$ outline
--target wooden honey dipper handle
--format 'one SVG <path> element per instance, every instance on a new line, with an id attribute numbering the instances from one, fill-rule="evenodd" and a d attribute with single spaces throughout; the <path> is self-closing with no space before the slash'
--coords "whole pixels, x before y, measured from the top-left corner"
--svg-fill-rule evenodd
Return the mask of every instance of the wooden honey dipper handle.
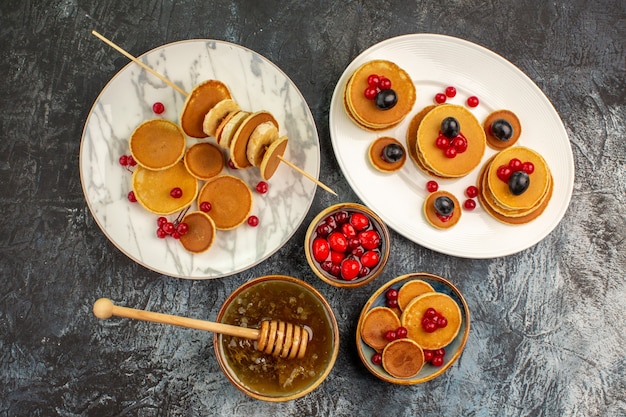
<path id="1" fill-rule="evenodd" d="M 309 338 L 309 331 L 299 326 L 274 320 L 262 322 L 261 330 L 189 318 L 142 310 L 119 306 L 115 305 L 110 299 L 100 298 L 94 303 L 93 310 L 94 315 L 101 319 L 108 319 L 113 316 L 127 318 L 207 331 L 246 339 L 257 340 L 257 349 L 266 353 L 292 359 L 296 357 L 303 358 Z"/>

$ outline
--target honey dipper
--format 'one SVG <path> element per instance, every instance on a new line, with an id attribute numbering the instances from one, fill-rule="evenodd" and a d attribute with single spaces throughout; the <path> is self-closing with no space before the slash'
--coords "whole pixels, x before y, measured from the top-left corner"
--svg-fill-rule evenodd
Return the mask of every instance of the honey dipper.
<path id="1" fill-rule="evenodd" d="M 268 320 L 261 322 L 261 329 L 246 328 L 238 326 L 189 318 L 118 306 L 109 299 L 101 298 L 94 303 L 93 310 L 94 315 L 101 319 L 108 319 L 112 316 L 134 319 L 158 323 L 174 325 L 182 327 L 208 331 L 257 341 L 256 349 L 272 356 L 291 359 L 304 357 L 310 335 L 308 330 L 301 326 L 276 320 Z"/>

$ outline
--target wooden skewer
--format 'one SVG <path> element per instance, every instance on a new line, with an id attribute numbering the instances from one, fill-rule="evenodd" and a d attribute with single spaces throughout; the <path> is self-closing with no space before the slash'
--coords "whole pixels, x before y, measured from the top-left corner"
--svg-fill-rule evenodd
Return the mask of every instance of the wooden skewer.
<path id="1" fill-rule="evenodd" d="M 154 70 L 120 47 L 93 29 L 91 33 L 129 59 L 160 79 L 167 84 L 186 97 L 189 94 L 171 81 Z M 320 181 L 290 162 L 278 155 L 279 160 L 284 163 L 318 185 L 325 190 L 336 196 L 338 195 L 331 189 Z"/>
<path id="2" fill-rule="evenodd" d="M 182 327 L 208 331 L 257 341 L 256 349 L 272 355 L 290 359 L 304 357 L 310 336 L 308 330 L 300 326 L 275 320 L 261 322 L 261 329 L 246 328 L 232 325 L 189 318 L 118 306 L 109 299 L 101 298 L 94 303 L 93 310 L 94 315 L 101 319 L 108 319 L 113 316 L 121 317 L 164 324 L 176 325 Z"/>

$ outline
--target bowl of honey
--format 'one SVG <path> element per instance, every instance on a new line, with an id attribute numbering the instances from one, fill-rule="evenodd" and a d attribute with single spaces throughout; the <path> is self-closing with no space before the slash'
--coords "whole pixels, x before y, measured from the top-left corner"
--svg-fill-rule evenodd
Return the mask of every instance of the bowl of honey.
<path id="1" fill-rule="evenodd" d="M 239 287 L 226 299 L 218 313 L 217 322 L 251 328 L 261 328 L 262 322 L 275 321 L 292 324 L 306 330 L 308 337 L 305 353 L 300 357 L 284 357 L 259 350 L 258 341 L 220 334 L 214 335 L 214 349 L 220 367 L 230 382 L 238 389 L 252 398 L 270 402 L 284 402 L 302 397 L 314 390 L 326 379 L 335 363 L 339 348 L 339 331 L 335 316 L 327 300 L 312 286 L 297 278 L 283 275 L 269 275 L 250 280 Z M 287 339 L 291 336 L 283 336 Z"/>

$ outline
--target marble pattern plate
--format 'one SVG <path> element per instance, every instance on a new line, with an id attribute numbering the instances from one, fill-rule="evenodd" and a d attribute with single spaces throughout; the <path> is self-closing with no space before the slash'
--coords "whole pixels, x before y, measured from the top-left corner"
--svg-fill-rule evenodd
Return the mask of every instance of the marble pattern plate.
<path id="1" fill-rule="evenodd" d="M 557 226 L 568 208 L 573 189 L 574 175 L 573 155 L 568 137 L 560 117 L 548 99 L 536 84 L 515 66 L 500 56 L 485 48 L 467 41 L 447 36 L 430 34 L 411 34 L 388 39 L 367 49 L 352 61 L 339 79 L 332 97 L 329 119 L 331 140 L 338 163 L 349 183 L 362 201 L 382 218 L 394 230 L 416 243 L 441 253 L 468 258 L 490 258 L 508 255 L 521 251 L 539 242 Z M 534 149 L 545 158 L 551 169 L 554 179 L 553 197 L 544 213 L 533 221 L 524 225 L 510 226 L 497 221 L 479 206 L 473 211 L 464 210 L 460 222 L 452 228 L 444 231 L 430 227 L 422 213 L 423 202 L 427 195 L 426 182 L 432 178 L 423 173 L 409 158 L 401 170 L 392 174 L 382 174 L 370 165 L 366 153 L 370 143 L 378 136 L 392 136 L 405 143 L 406 130 L 413 115 L 426 106 L 432 104 L 435 94 L 443 92 L 447 86 L 455 86 L 458 94 L 447 103 L 463 105 L 468 97 L 474 95 L 480 99 L 480 105 L 471 110 L 481 123 L 490 112 L 499 109 L 509 109 L 516 113 L 522 123 L 522 134 L 517 144 Z M 409 73 L 416 87 L 417 100 L 411 113 L 396 127 L 376 133 L 360 129 L 346 115 L 343 104 L 343 93 L 347 80 L 360 65 L 374 59 L 385 59 L 395 62 Z M 440 188 L 453 193 L 462 202 L 466 199 L 464 192 L 467 186 L 476 184 L 479 167 L 464 178 L 453 180 L 438 180 Z M 488 148 L 481 164 L 496 152 Z"/>
<path id="2" fill-rule="evenodd" d="M 80 151 L 80 174 L 85 197 L 96 222 L 111 242 L 131 259 L 151 270 L 174 277 L 200 279 L 224 277 L 247 269 L 266 259 L 288 241 L 305 218 L 314 197 L 317 185 L 282 163 L 269 182 L 269 192 L 263 196 L 254 190 L 261 177 L 258 169 L 234 170 L 225 167 L 223 172 L 239 176 L 252 188 L 254 197 L 253 214 L 259 217 L 259 225 L 255 228 L 245 224 L 231 231 L 218 231 L 214 245 L 204 254 L 191 255 L 174 238 L 160 239 L 156 237 L 156 216 L 127 200 L 127 194 L 131 189 L 131 174 L 118 164 L 119 156 L 129 153 L 128 138 L 137 125 L 148 119 L 160 117 L 177 122 L 185 100 L 184 96 L 135 63 L 130 62 L 114 76 L 101 92 L 89 113 L 83 133 Z M 187 40 L 160 46 L 138 58 L 187 92 L 206 79 L 218 79 L 225 83 L 242 109 L 249 111 L 267 110 L 271 112 L 280 124 L 280 133 L 291 139 L 284 157 L 317 178 L 320 164 L 319 139 L 310 109 L 296 86 L 278 67 L 262 56 L 243 47 L 227 42 L 211 40 Z M 167 110 L 159 116 L 152 112 L 152 105 L 161 101 Z M 187 147 L 198 141 L 188 137 Z M 118 54 L 112 48 L 110 54 Z"/>

